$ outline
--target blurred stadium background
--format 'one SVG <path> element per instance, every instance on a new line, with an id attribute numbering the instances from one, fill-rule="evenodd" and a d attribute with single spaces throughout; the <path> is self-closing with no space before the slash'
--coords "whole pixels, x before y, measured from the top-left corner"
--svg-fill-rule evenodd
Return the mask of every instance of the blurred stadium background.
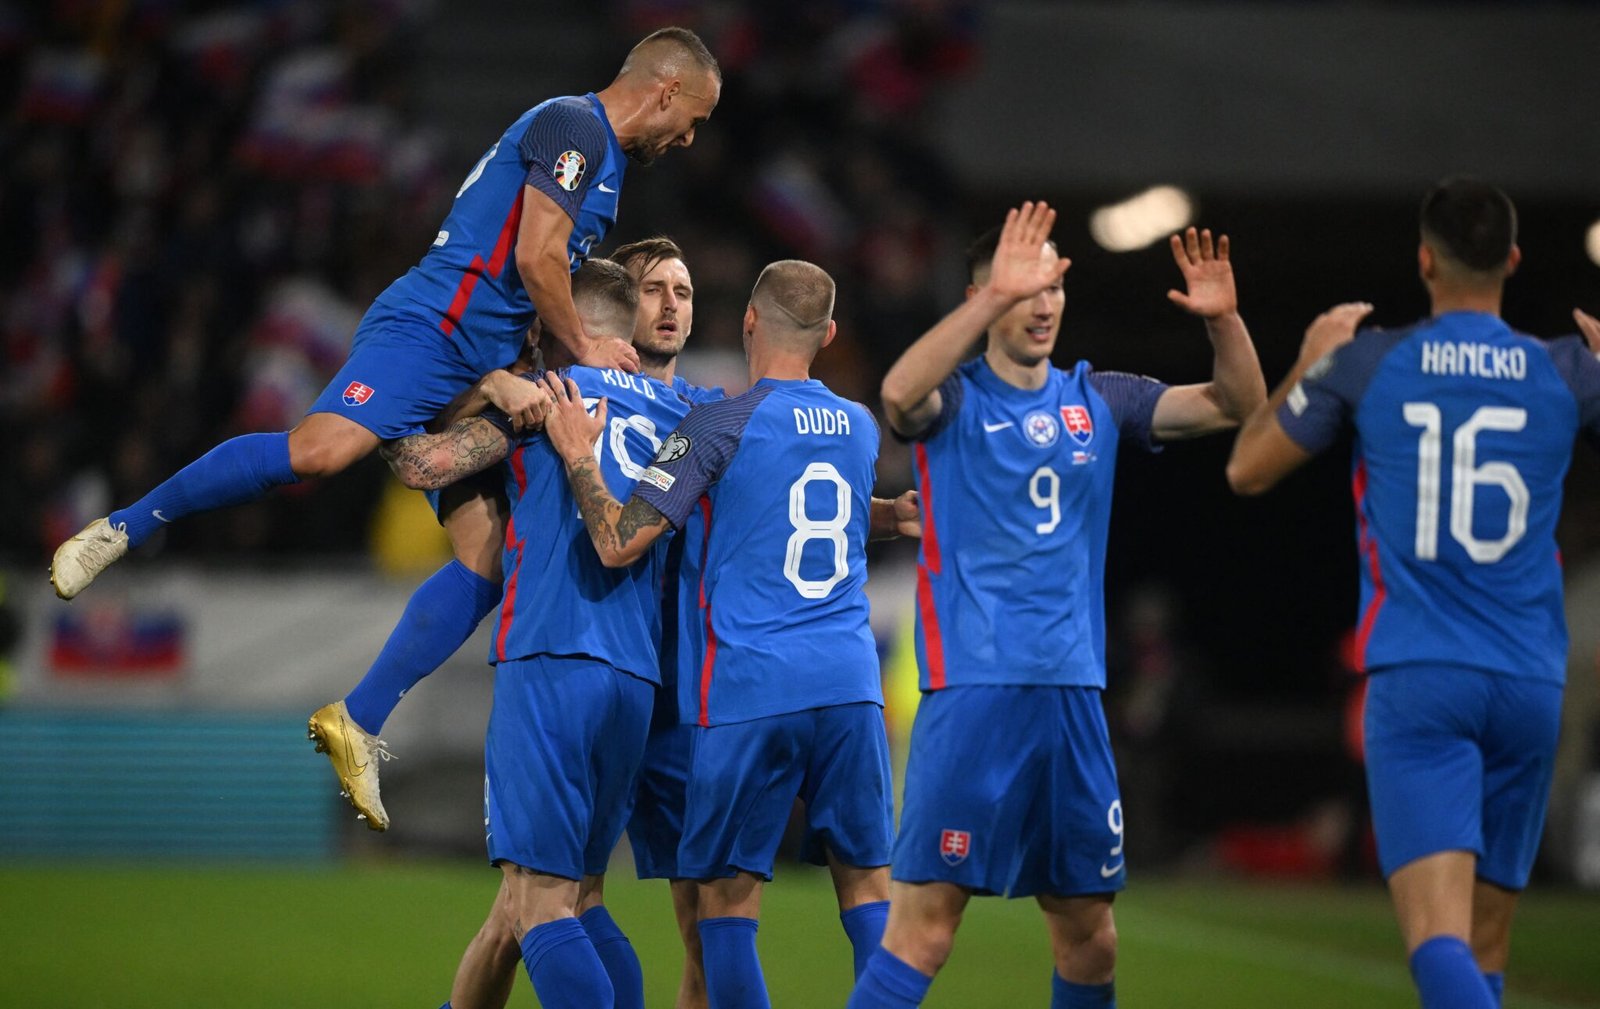
<path id="1" fill-rule="evenodd" d="M 699 30 L 725 66 L 724 100 L 691 149 L 631 175 L 615 243 L 668 232 L 687 250 L 697 289 L 696 325 L 681 371 L 704 384 L 743 385 L 737 326 L 749 283 L 771 257 L 809 257 L 840 278 L 840 339 L 819 361 L 819 378 L 876 408 L 878 378 L 900 350 L 961 297 L 963 246 L 1021 198 L 1046 198 L 1062 210 L 1056 238 L 1074 263 L 1058 360 L 1199 381 L 1210 361 L 1201 330 L 1162 296 L 1177 277 L 1160 237 L 1190 221 L 1232 234 L 1243 306 L 1272 383 L 1291 363 L 1305 322 L 1335 300 L 1372 300 L 1379 324 L 1402 325 L 1426 311 L 1415 273 L 1414 206 L 1429 181 L 1460 171 L 1496 180 L 1520 204 L 1525 262 L 1505 305 L 1512 324 L 1544 337 L 1570 332 L 1573 305 L 1600 312 L 1600 14 L 1592 3 L 831 0 L 786 5 L 707 0 L 621 0 L 576 4 L 411 0 L 58 0 L 0 8 L 0 422 L 6 468 L 0 498 L 0 1006 L 438 1004 L 497 883 L 481 859 L 481 741 L 490 688 L 479 640 L 408 697 L 384 733 L 402 758 L 383 769 L 393 830 L 372 836 L 352 819 L 302 734 L 306 713 L 343 693 L 367 666 L 417 581 L 447 555 L 429 512 L 374 459 L 337 479 L 176 526 L 67 608 L 43 578 L 54 544 L 232 433 L 290 427 L 341 360 L 369 299 L 422 255 L 464 172 L 511 119 L 538 99 L 602 87 L 637 36 L 668 22 Z M 1361 686 L 1343 658 L 1356 587 L 1345 466 L 1328 457 L 1266 501 L 1236 502 L 1223 483 L 1224 438 L 1122 464 L 1109 563 L 1110 717 L 1120 757 L 1134 882 L 1117 906 L 1125 950 L 1118 984 L 1130 1006 L 1414 1005 L 1370 849 L 1355 721 Z M 1563 748 L 1544 849 L 1513 951 L 1508 1007 L 1600 1006 L 1600 463 L 1581 450 L 1569 478 L 1562 536 L 1573 638 Z M 791 866 L 771 890 L 762 943 L 778 1005 L 843 1005 L 849 964 L 824 880 Z M 1042 1003 L 1048 957 L 1031 905 L 976 904 L 930 1006 Z M 892 543 L 873 556 L 873 599 L 896 728 L 916 704 L 906 638 L 914 547 Z M 609 893 L 644 956 L 653 1005 L 670 1001 L 679 954 L 663 887 L 634 884 L 624 850 Z M 907 453 L 885 442 L 881 490 L 910 486 Z"/>

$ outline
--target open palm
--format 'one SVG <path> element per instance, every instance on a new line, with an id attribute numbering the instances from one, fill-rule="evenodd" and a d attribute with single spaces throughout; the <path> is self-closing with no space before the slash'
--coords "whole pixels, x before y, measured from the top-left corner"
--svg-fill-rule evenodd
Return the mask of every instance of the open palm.
<path id="1" fill-rule="evenodd" d="M 1044 203 L 1025 202 L 1020 209 L 1013 208 L 1008 214 L 991 265 L 989 284 L 996 293 L 1015 300 L 1030 298 L 1057 283 L 1070 265 L 1070 260 L 1062 259 L 1049 241 L 1049 235 L 1056 218 L 1056 212 Z"/>
<path id="2" fill-rule="evenodd" d="M 1237 311 L 1238 303 L 1232 267 L 1229 258 L 1230 242 L 1226 235 L 1219 236 L 1214 245 L 1212 233 L 1207 229 L 1198 231 L 1191 226 L 1183 235 L 1173 235 L 1170 240 L 1173 256 L 1184 278 L 1187 291 L 1168 290 L 1169 299 L 1191 313 L 1206 318 L 1217 318 Z"/>

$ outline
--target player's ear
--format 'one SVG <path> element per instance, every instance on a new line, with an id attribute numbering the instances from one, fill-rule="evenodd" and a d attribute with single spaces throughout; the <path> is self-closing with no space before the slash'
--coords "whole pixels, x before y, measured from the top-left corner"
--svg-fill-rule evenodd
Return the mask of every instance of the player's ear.
<path id="1" fill-rule="evenodd" d="M 681 89 L 681 80 L 675 78 L 664 82 L 660 94 L 660 109 L 666 110 Z"/>
<path id="2" fill-rule="evenodd" d="M 1514 243 L 1505 264 L 1504 274 L 1507 278 L 1515 273 L 1519 266 L 1522 258 L 1520 247 Z"/>
<path id="3" fill-rule="evenodd" d="M 1436 264 L 1435 253 L 1425 242 L 1419 244 L 1417 256 L 1420 276 L 1425 280 L 1432 280 L 1435 274 Z"/>
<path id="4" fill-rule="evenodd" d="M 747 304 L 746 310 L 743 320 L 743 330 L 747 333 L 753 331 L 758 318 L 758 314 L 753 302 Z"/>
<path id="5" fill-rule="evenodd" d="M 827 332 L 822 342 L 821 347 L 826 347 L 833 341 L 837 333 L 837 321 L 829 319 Z"/>

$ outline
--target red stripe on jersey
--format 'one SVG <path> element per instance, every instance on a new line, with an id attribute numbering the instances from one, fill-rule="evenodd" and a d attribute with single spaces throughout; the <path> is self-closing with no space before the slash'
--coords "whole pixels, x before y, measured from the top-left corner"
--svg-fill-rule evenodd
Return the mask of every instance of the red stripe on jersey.
<path id="1" fill-rule="evenodd" d="M 481 257 L 475 256 L 468 268 L 464 271 L 448 310 L 440 322 L 440 327 L 445 334 L 450 335 L 459 324 L 461 317 L 464 313 L 476 284 L 480 278 L 485 265 Z"/>
<path id="2" fill-rule="evenodd" d="M 1386 598 L 1386 589 L 1381 575 L 1378 547 L 1370 529 L 1364 509 L 1368 480 L 1365 460 L 1357 462 L 1352 481 L 1352 489 L 1358 523 L 1358 552 L 1363 555 L 1368 565 L 1373 591 L 1358 628 L 1355 645 L 1355 664 L 1358 671 L 1366 671 L 1366 650 L 1379 612 Z"/>
<path id="3" fill-rule="evenodd" d="M 712 625 L 711 612 L 705 593 L 705 579 L 706 561 L 709 551 L 709 539 L 711 528 L 711 503 L 708 495 L 702 495 L 699 502 L 704 526 L 704 531 L 699 586 L 699 607 L 704 613 L 707 641 L 700 682 L 700 704 L 698 724 L 703 727 L 709 727 L 709 693 L 717 647 L 717 639 Z"/>
<path id="4" fill-rule="evenodd" d="M 506 580 L 495 644 L 497 658 L 501 661 L 506 661 L 506 642 L 514 617 L 514 612 L 522 554 L 526 540 L 517 538 L 514 514 L 507 521 L 506 542 L 509 549 L 515 551 L 515 557 Z M 527 482 L 523 456 L 524 448 L 519 446 L 509 459 L 511 465 L 519 499 L 526 492 Z"/>
<path id="5" fill-rule="evenodd" d="M 918 564 L 917 598 L 922 624 L 930 690 L 942 689 L 946 684 L 945 664 L 942 645 L 942 635 L 932 589 L 931 576 L 942 573 L 942 563 L 933 508 L 933 501 L 925 444 L 920 442 L 913 447 L 922 516 L 923 536 L 922 541 L 923 561 Z"/>
<path id="6" fill-rule="evenodd" d="M 498 277 L 514 244 L 517 235 L 523 203 L 523 191 L 519 189 L 506 220 L 503 225 L 487 267 L 490 275 Z"/>

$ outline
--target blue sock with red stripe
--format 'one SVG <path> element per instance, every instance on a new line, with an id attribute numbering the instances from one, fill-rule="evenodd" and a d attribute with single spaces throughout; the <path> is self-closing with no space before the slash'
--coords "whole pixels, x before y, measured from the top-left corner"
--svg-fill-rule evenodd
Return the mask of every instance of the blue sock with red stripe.
<path id="1" fill-rule="evenodd" d="M 854 976 L 858 981 L 861 977 L 872 954 L 879 947 L 886 924 L 889 911 L 889 901 L 879 901 L 859 905 L 840 913 L 841 923 L 852 945 Z"/>
<path id="2" fill-rule="evenodd" d="M 528 930 L 520 942 L 524 963 L 543 1009 L 590 1009 L 613 1004 L 613 989 L 604 967 L 580 922 L 575 918 L 561 918 Z"/>
<path id="3" fill-rule="evenodd" d="M 401 698 L 413 686 L 444 663 L 463 644 L 500 599 L 502 586 L 477 574 L 457 560 L 453 560 L 421 584 L 412 595 L 401 618 L 370 669 L 344 699 L 352 719 L 369 734 L 377 735 Z"/>
<path id="4" fill-rule="evenodd" d="M 925 975 L 880 946 L 870 956 L 847 1003 L 847 1009 L 916 1009 L 926 996 L 933 977 Z"/>
<path id="5" fill-rule="evenodd" d="M 584 913 L 579 919 L 612 983 L 614 994 L 613 1009 L 644 1009 L 643 977 L 639 959 L 631 943 L 604 906 L 597 906 Z"/>
<path id="6" fill-rule="evenodd" d="M 1423 1009 L 1493 1009 L 1495 1002 L 1488 983 L 1478 968 L 1469 948 L 1463 940 L 1454 936 L 1442 935 L 1428 939 L 1411 954 L 1409 963 L 1412 975 L 1419 992 Z"/>
<path id="7" fill-rule="evenodd" d="M 709 1009 L 771 1009 L 757 952 L 756 940 L 759 923 L 754 919 L 739 917 L 720 917 L 700 920 L 699 924 Z"/>
<path id="8" fill-rule="evenodd" d="M 287 432 L 244 435 L 225 441 L 169 478 L 128 508 L 112 512 L 107 519 L 112 526 L 125 526 L 131 548 L 139 546 L 164 525 L 193 513 L 248 502 L 276 486 L 298 482 L 290 465 Z"/>
<path id="9" fill-rule="evenodd" d="M 1080 984 L 1067 981 L 1058 973 L 1052 972 L 1052 990 L 1051 1009 L 1114 1009 L 1116 1004 L 1114 983 L 1096 985 Z"/>

